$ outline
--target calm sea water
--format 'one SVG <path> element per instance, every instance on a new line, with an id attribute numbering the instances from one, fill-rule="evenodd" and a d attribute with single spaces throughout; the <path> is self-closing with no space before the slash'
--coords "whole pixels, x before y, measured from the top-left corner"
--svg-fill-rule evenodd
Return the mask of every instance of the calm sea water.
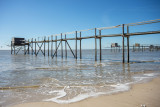
<path id="1" fill-rule="evenodd" d="M 159 75 L 160 67 L 160 51 L 154 51 L 134 52 L 130 51 L 131 55 L 131 59 L 130 59 L 132 63 L 128 64 L 122 64 L 122 55 L 121 51 L 113 51 L 105 49 L 107 50 L 103 50 L 103 60 L 95 62 L 94 59 L 94 50 L 83 50 L 82 54 L 83 60 L 79 60 L 81 59 L 75 60 L 72 55 L 68 50 L 68 57 L 66 60 L 65 57 L 61 60 L 60 50 L 57 58 L 52 58 L 47 56 L 45 57 L 40 54 L 37 57 L 33 55 L 25 55 L 21 54 L 15 55 L 11 55 L 9 51 L 0 51 L 0 87 L 11 87 L 11 89 L 4 90 L 0 89 L 0 106 L 4 107 L 26 102 L 51 101 L 58 103 L 70 103 L 75 102 L 91 97 L 95 96 L 115 93 L 128 90 L 130 88 L 130 84 L 133 84 L 139 82 L 143 82 L 151 79 Z"/>

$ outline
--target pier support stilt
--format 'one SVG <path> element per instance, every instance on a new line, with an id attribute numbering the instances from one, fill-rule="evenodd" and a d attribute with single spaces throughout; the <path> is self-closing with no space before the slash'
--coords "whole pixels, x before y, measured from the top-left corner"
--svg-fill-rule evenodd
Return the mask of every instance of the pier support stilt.
<path id="1" fill-rule="evenodd" d="M 36 49 L 36 38 L 35 41 L 35 56 L 37 56 Z"/>
<path id="2" fill-rule="evenodd" d="M 130 60 L 130 54 L 129 41 L 129 35 L 127 37 L 127 56 L 128 56 L 127 61 L 129 64 Z M 127 26 L 127 34 L 129 34 L 129 30 L 129 26 Z"/>
<path id="3" fill-rule="evenodd" d="M 44 37 L 44 42 L 43 40 L 44 44 L 44 57 L 45 55 L 45 45 L 46 37 Z"/>
<path id="4" fill-rule="evenodd" d="M 24 56 L 26 53 L 26 46 L 24 44 Z"/>
<path id="5" fill-rule="evenodd" d="M 62 32 L 61 35 L 61 42 L 60 40 L 61 44 L 61 58 L 63 58 L 63 49 L 62 36 Z"/>
<path id="6" fill-rule="evenodd" d="M 49 56 L 49 36 L 48 38 L 48 58 Z"/>
<path id="7" fill-rule="evenodd" d="M 65 35 L 65 57 L 67 60 L 67 41 L 66 43 L 67 39 L 66 41 L 67 37 L 66 39 L 66 33 Z"/>
<path id="8" fill-rule="evenodd" d="M 55 36 L 55 49 L 57 49 L 57 36 Z M 57 52 L 56 50 L 55 56 L 57 57 Z"/>
<path id="9" fill-rule="evenodd" d="M 30 48 L 29 50 L 30 42 L 28 39 L 28 55 L 30 52 Z"/>
<path id="10" fill-rule="evenodd" d="M 33 37 L 32 39 L 32 56 L 33 54 Z"/>
<path id="11" fill-rule="evenodd" d="M 124 35 L 125 37 L 124 30 L 124 24 L 122 24 L 122 63 L 125 63 L 125 58 L 124 47 L 125 49 L 124 44 Z"/>
<path id="12" fill-rule="evenodd" d="M 96 41 L 97 37 L 96 32 L 96 27 L 95 29 L 95 61 L 97 61 L 97 39 Z"/>
<path id="13" fill-rule="evenodd" d="M 12 40 L 11 42 L 11 55 L 13 51 L 12 48 Z"/>
<path id="14" fill-rule="evenodd" d="M 100 60 L 102 60 L 102 56 L 101 47 L 101 37 L 99 38 L 99 42 L 100 54 Z M 101 36 L 101 30 L 99 30 L 99 36 Z"/>
<path id="15" fill-rule="evenodd" d="M 77 60 L 77 30 L 75 33 L 75 57 Z"/>
<path id="16" fill-rule="evenodd" d="M 81 31 L 80 34 L 80 59 L 82 59 L 82 55 L 81 46 L 81 40 L 82 42 L 81 37 Z"/>
<path id="17" fill-rule="evenodd" d="M 53 54 L 53 34 L 51 37 L 51 58 Z"/>

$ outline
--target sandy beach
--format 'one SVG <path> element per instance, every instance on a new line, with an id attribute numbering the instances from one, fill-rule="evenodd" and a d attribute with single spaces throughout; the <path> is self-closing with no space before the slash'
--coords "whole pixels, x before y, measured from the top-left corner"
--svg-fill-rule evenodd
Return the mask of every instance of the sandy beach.
<path id="1" fill-rule="evenodd" d="M 14 107 L 159 107 L 160 105 L 160 77 L 158 77 L 147 83 L 143 83 L 132 85 L 131 89 L 129 91 L 115 94 L 111 95 L 102 96 L 91 98 L 86 99 L 79 102 L 68 104 L 59 104 L 52 102 L 37 102 L 27 103 L 11 106 Z M 144 105 L 146 106 L 141 106 Z"/>

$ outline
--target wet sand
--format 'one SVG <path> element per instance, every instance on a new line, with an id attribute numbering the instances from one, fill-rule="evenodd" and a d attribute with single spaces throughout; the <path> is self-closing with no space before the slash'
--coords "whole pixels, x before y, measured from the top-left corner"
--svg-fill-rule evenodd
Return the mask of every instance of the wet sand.
<path id="1" fill-rule="evenodd" d="M 144 83 L 132 85 L 131 90 L 130 90 L 126 92 L 119 93 L 111 95 L 101 96 L 93 98 L 90 98 L 83 100 L 82 101 L 69 104 L 59 104 L 52 102 L 40 102 L 26 103 L 13 106 L 11 107 L 160 107 L 160 77 L 158 77 L 147 83 Z M 144 105 L 146 106 L 141 106 Z"/>

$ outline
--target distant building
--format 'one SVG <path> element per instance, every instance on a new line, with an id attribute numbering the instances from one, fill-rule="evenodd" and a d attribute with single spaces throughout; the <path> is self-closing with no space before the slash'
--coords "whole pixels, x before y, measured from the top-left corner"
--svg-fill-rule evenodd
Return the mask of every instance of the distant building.
<path id="1" fill-rule="evenodd" d="M 152 49 L 154 48 L 154 45 L 150 45 L 149 48 Z"/>
<path id="2" fill-rule="evenodd" d="M 112 42 L 111 47 L 119 47 L 118 44 L 119 43 L 113 43 Z"/>
<path id="3" fill-rule="evenodd" d="M 135 43 L 135 47 L 140 47 L 140 44 L 139 43 Z"/>

